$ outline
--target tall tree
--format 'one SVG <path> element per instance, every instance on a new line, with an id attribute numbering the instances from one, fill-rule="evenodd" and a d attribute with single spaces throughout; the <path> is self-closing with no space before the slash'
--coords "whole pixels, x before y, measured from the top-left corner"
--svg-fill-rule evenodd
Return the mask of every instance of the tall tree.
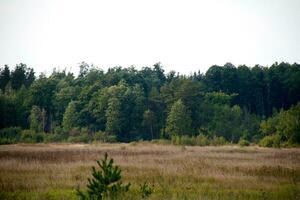
<path id="1" fill-rule="evenodd" d="M 121 111 L 120 113 L 121 108 L 121 104 L 118 98 L 113 97 L 115 98 L 110 98 L 108 102 L 108 107 L 106 113 L 106 119 L 107 117 L 106 124 L 106 130 L 109 134 L 113 134 L 118 136 L 121 137 L 117 134 L 120 134 L 121 130 Z"/>
<path id="2" fill-rule="evenodd" d="M 72 130 L 74 128 L 78 126 L 78 113 L 76 109 L 76 103 L 75 101 L 71 101 L 68 105 L 65 112 L 63 116 L 63 120 L 62 124 L 64 131 L 68 132 Z"/>
<path id="3" fill-rule="evenodd" d="M 152 138 L 150 139 L 154 139 L 155 135 L 154 137 L 154 128 L 156 120 L 155 117 L 154 113 L 150 110 L 149 109 L 145 111 L 143 115 L 143 123 L 142 123 L 144 127 L 144 131 L 145 131 L 147 135 L 146 136 L 147 139 Z"/>
<path id="4" fill-rule="evenodd" d="M 182 101 L 183 100 L 177 100 L 173 105 L 167 119 L 166 130 L 165 130 L 168 135 L 179 135 L 190 134 L 191 129 L 191 125 L 192 119 L 191 121 L 190 115 L 188 111 Z"/>
<path id="5" fill-rule="evenodd" d="M 23 85 L 25 85 L 26 79 L 26 72 L 27 66 L 25 64 L 21 63 L 18 65 L 16 65 L 16 67 L 14 71 L 12 71 L 11 76 L 11 84 L 13 89 L 18 90 Z"/>
<path id="6" fill-rule="evenodd" d="M 30 129 L 35 131 L 36 132 L 40 132 L 44 131 L 45 124 L 46 120 L 46 115 L 45 110 L 41 110 L 38 106 L 32 106 L 32 107 L 29 118 L 30 124 Z"/>
<path id="7" fill-rule="evenodd" d="M 8 65 L 5 65 L 3 71 L 1 68 L 0 77 L 0 88 L 2 91 L 4 93 L 6 85 L 7 85 L 10 80 L 10 71 Z"/>

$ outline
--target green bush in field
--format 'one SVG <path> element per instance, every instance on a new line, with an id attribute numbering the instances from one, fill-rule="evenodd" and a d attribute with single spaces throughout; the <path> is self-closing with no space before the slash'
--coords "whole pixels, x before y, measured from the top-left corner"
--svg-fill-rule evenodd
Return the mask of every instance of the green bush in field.
<path id="1" fill-rule="evenodd" d="M 59 133 L 55 133 L 53 134 L 45 134 L 44 138 L 44 142 L 62 142 L 67 140 L 68 139 L 68 135 L 63 133 L 57 134 Z"/>
<path id="2" fill-rule="evenodd" d="M 171 143 L 177 145 L 183 145 L 194 146 L 198 146 L 217 145 L 222 145 L 226 144 L 226 142 L 225 138 L 221 137 L 214 136 L 214 137 L 210 139 L 206 136 L 205 135 L 191 136 L 192 137 L 184 135 L 182 136 L 174 135 L 172 136 L 171 137 Z"/>
<path id="3" fill-rule="evenodd" d="M 211 145 L 215 145 L 216 146 L 221 145 L 225 145 L 226 143 L 226 142 L 225 138 L 221 136 L 221 137 L 214 136 L 211 140 Z"/>
<path id="4" fill-rule="evenodd" d="M 199 135 L 194 139 L 196 140 L 196 144 L 199 146 L 205 146 L 209 145 L 209 140 L 207 136 L 203 135 Z"/>
<path id="5" fill-rule="evenodd" d="M 273 147 L 278 148 L 280 147 L 280 143 L 281 139 L 279 135 L 278 134 L 267 136 L 265 136 L 261 141 L 260 139 L 259 146 L 264 147 Z"/>
<path id="6" fill-rule="evenodd" d="M 5 144 L 13 144 L 17 142 L 15 139 L 5 138 L 0 138 L 0 145 Z"/>
<path id="7" fill-rule="evenodd" d="M 81 134 L 83 135 L 75 136 L 69 136 L 67 140 L 68 142 L 73 143 L 78 143 L 80 142 L 87 143 L 91 141 L 91 139 L 88 134 Z"/>
<path id="8" fill-rule="evenodd" d="M 130 183 L 125 185 L 122 184 L 121 179 L 121 170 L 118 166 L 114 166 L 113 159 L 108 160 L 108 156 L 106 152 L 104 157 L 105 158 L 100 161 L 96 161 L 100 169 L 98 170 L 97 171 L 95 167 L 92 168 L 92 178 L 88 180 L 87 191 L 83 192 L 78 189 L 76 191 L 78 196 L 83 200 L 87 199 L 96 200 L 100 200 L 105 198 L 112 199 L 116 199 L 120 194 L 128 191 L 130 186 Z"/>
<path id="9" fill-rule="evenodd" d="M 240 139 L 238 144 L 243 147 L 244 146 L 249 146 L 250 144 L 250 142 L 249 141 L 244 139 Z"/>
<path id="10" fill-rule="evenodd" d="M 182 145 L 195 146 L 196 145 L 196 141 L 194 137 L 190 137 L 186 135 L 183 135 L 181 138 L 181 143 Z"/>
<path id="11" fill-rule="evenodd" d="M 36 133 L 32 130 L 23 130 L 21 133 L 21 142 L 30 143 L 39 143 L 44 141 L 44 135 L 40 133 Z"/>
<path id="12" fill-rule="evenodd" d="M 98 141 L 112 143 L 117 141 L 117 139 L 115 135 L 109 135 L 108 133 L 100 131 L 99 131 L 95 133 L 93 139 L 94 141 Z"/>
<path id="13" fill-rule="evenodd" d="M 7 144 L 16 143 L 19 139 L 20 141 L 21 133 L 22 129 L 19 127 L 8 127 L 10 128 L 5 128 L 0 130 L 0 144 Z"/>

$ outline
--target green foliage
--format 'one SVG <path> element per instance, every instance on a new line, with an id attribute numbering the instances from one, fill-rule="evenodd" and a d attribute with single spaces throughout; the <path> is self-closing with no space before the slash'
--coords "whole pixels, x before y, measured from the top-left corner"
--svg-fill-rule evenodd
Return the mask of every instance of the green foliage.
<path id="1" fill-rule="evenodd" d="M 211 145 L 217 146 L 220 145 L 225 145 L 226 143 L 226 142 L 225 138 L 221 136 L 221 137 L 214 136 L 211 141 Z"/>
<path id="2" fill-rule="evenodd" d="M 31 130 L 23 130 L 21 133 L 21 137 L 20 141 L 26 143 L 39 143 L 44 141 L 44 135 L 40 133 L 37 133 Z"/>
<path id="3" fill-rule="evenodd" d="M 121 106 L 120 101 L 116 98 L 111 98 L 108 103 L 108 107 L 106 113 L 107 122 L 106 123 L 106 132 L 108 132 L 110 134 L 119 134 L 121 131 Z"/>
<path id="4" fill-rule="evenodd" d="M 261 141 L 260 139 L 259 146 L 264 147 L 271 147 L 278 148 L 280 147 L 281 139 L 279 135 L 276 134 L 274 135 L 265 136 Z"/>
<path id="5" fill-rule="evenodd" d="M 250 144 L 250 142 L 249 141 L 244 139 L 240 139 L 238 143 L 239 145 L 243 147 L 244 146 L 249 146 Z"/>
<path id="6" fill-rule="evenodd" d="M 181 136 L 174 135 L 172 136 L 171 137 L 171 143 L 177 145 L 197 146 L 205 146 L 212 145 L 216 146 L 218 145 L 222 145 L 226 144 L 226 140 L 222 137 L 219 137 L 215 136 L 211 138 L 206 137 L 208 136 L 203 135 L 193 136 L 189 136 L 185 135 Z"/>
<path id="7" fill-rule="evenodd" d="M 149 109 L 147 110 L 143 113 L 143 122 L 142 122 L 145 129 L 144 130 L 147 134 L 149 136 L 145 138 L 148 138 L 154 139 L 154 128 L 156 120 L 154 113 L 155 112 L 153 112 Z"/>
<path id="8" fill-rule="evenodd" d="M 59 133 L 60 134 L 56 133 L 52 133 L 54 134 L 45 134 L 44 137 L 44 142 L 48 143 L 55 142 L 63 142 L 67 141 L 68 137 L 68 135 L 67 134 Z"/>
<path id="9" fill-rule="evenodd" d="M 38 106 L 32 106 L 31 112 L 29 117 L 30 123 L 30 129 L 36 132 L 43 132 L 46 121 L 46 113 L 44 109 L 41 110 Z"/>
<path id="10" fill-rule="evenodd" d="M 260 131 L 265 135 L 271 135 L 271 138 L 277 136 L 278 136 L 280 141 L 278 142 L 282 143 L 287 142 L 288 145 L 299 144 L 300 142 L 300 104 L 299 102 L 296 106 L 292 106 L 289 110 L 283 111 L 285 110 L 281 110 L 279 113 L 275 113 L 273 117 L 268 119 L 269 120 L 262 121 Z M 266 145 L 273 146 L 273 144 L 269 144 L 267 141 L 271 140 L 268 136 L 263 142 L 262 146 Z M 275 146 L 280 146 L 276 144 L 275 144 Z"/>
<path id="11" fill-rule="evenodd" d="M 94 166 L 92 169 L 92 178 L 88 179 L 87 191 L 83 192 L 78 189 L 75 191 L 77 191 L 77 195 L 82 199 L 93 199 L 97 200 L 106 198 L 113 199 L 117 198 L 121 194 L 128 191 L 130 186 L 130 183 L 123 185 L 121 181 L 121 170 L 118 166 L 114 166 L 114 162 L 113 159 L 108 159 L 108 156 L 106 152 L 104 157 L 101 161 L 97 161 L 97 162 L 99 169 L 98 171 Z"/>
<path id="12" fill-rule="evenodd" d="M 78 114 L 76 110 L 76 102 L 72 101 L 68 104 L 68 106 L 63 116 L 63 120 L 62 125 L 65 132 L 68 132 L 72 130 L 72 128 L 77 127 L 78 123 Z"/>
<path id="13" fill-rule="evenodd" d="M 142 198 L 146 198 L 148 197 L 152 194 L 154 189 L 153 190 L 153 186 L 151 187 L 148 183 L 144 182 L 141 186 L 140 184 L 140 192 L 142 196 Z"/>
<path id="14" fill-rule="evenodd" d="M 4 94 L 5 90 L 5 89 L 11 78 L 10 75 L 10 71 L 8 65 L 5 65 L 3 70 L 0 70 L 0 89 Z"/>
<path id="15" fill-rule="evenodd" d="M 42 132 L 58 134 L 68 132 L 71 137 L 70 141 L 89 141 L 93 139 L 106 141 L 111 140 L 100 134 L 96 136 L 96 132 L 106 132 L 108 136 L 122 142 L 129 142 L 135 140 L 146 140 L 162 138 L 169 138 L 173 135 L 184 136 L 182 135 L 194 136 L 198 134 L 196 130 L 207 130 L 201 134 L 210 139 L 222 137 L 232 143 L 238 143 L 241 138 L 253 142 L 258 142 L 262 137 L 276 134 L 280 135 L 281 145 L 293 146 L 300 144 L 299 106 L 300 98 L 300 64 L 276 63 L 268 68 L 257 65 L 251 69 L 244 65 L 236 67 L 229 62 L 222 66 L 211 66 L 204 75 L 199 72 L 188 75 L 181 75 L 173 71 L 166 74 L 159 63 L 151 67 L 147 67 L 137 70 L 133 67 L 126 68 L 118 67 L 111 68 L 106 72 L 82 61 L 80 65 L 80 74 L 76 78 L 71 72 L 53 70 L 52 74 L 47 77 L 42 73 L 36 81 L 33 70 L 22 63 L 11 71 L 7 65 L 0 69 L 0 129 L 10 127 L 20 127 L 24 129 L 30 129 L 38 133 Z M 80 136 L 82 127 L 86 127 L 88 131 L 88 140 Z M 19 138 L 5 138 L 2 143 L 18 142 Z M 60 137 L 56 136 L 49 136 L 49 141 L 58 141 Z M 189 139 L 183 138 L 188 143 L 192 143 Z M 62 126 L 63 130 L 56 131 Z M 64 136 L 61 140 L 68 140 Z M 204 138 L 203 144 L 207 143 Z"/>
<path id="16" fill-rule="evenodd" d="M 188 111 L 185 106 L 181 100 L 177 100 L 173 105 L 168 115 L 166 127 L 166 133 L 171 136 L 174 135 L 180 135 L 189 134 L 191 130 L 191 119 Z"/>
<path id="17" fill-rule="evenodd" d="M 233 94 L 229 95 L 225 93 L 221 92 L 208 92 L 207 94 L 206 92 L 204 99 L 205 97 L 205 101 L 213 104 L 224 105 L 230 105 L 232 101 L 233 98 L 237 96 L 237 94 Z"/>
<path id="18" fill-rule="evenodd" d="M 7 139 L 7 141 L 11 140 L 15 140 L 18 141 L 20 139 L 22 130 L 20 127 L 8 127 L 10 128 L 5 128 L 0 130 L 0 138 L 3 139 Z"/>
<path id="19" fill-rule="evenodd" d="M 100 131 L 97 131 L 94 135 L 93 139 L 94 141 L 98 141 L 112 143 L 117 141 L 116 138 L 116 136 L 114 135 L 109 135 L 108 133 Z"/>

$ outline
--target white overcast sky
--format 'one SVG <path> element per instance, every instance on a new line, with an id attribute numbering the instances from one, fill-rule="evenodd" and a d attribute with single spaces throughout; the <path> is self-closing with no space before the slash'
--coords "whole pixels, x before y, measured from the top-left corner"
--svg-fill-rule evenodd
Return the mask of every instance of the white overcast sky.
<path id="1" fill-rule="evenodd" d="M 166 71 L 174 70 L 187 74 L 193 71 L 200 70 L 204 72 L 213 64 L 222 65 L 229 61 L 237 66 L 241 64 L 252 66 L 256 64 L 270 65 L 276 61 L 281 62 L 300 63 L 300 0 L 178 0 L 97 0 L 93 1 L 89 0 L 0 0 L 0 65 L 9 64 L 12 68 L 18 63 L 22 62 L 33 68 L 38 72 L 51 72 L 54 67 L 62 69 L 66 68 L 76 73 L 78 69 L 78 63 L 82 61 L 96 65 L 105 70 L 109 67 L 118 66 L 127 67 L 133 65 L 139 69 L 144 66 L 150 66 L 157 62 L 161 62 Z"/>

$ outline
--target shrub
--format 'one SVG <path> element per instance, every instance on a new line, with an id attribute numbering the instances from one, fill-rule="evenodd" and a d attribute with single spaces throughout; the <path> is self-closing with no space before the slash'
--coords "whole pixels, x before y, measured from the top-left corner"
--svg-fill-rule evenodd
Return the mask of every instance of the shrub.
<path id="1" fill-rule="evenodd" d="M 60 135 L 65 133 L 63 130 L 63 128 L 59 126 L 58 126 L 54 128 L 54 134 Z"/>
<path id="2" fill-rule="evenodd" d="M 0 143 L 2 144 L 6 144 L 15 143 L 20 139 L 21 135 L 21 131 L 22 131 L 20 127 L 8 127 L 10 128 L 5 128 L 0 130 L 0 137 L 1 141 Z"/>
<path id="3" fill-rule="evenodd" d="M 207 136 L 203 135 L 199 135 L 195 138 L 196 140 L 196 144 L 199 146 L 205 146 L 209 145 L 209 138 L 208 140 Z"/>
<path id="4" fill-rule="evenodd" d="M 79 142 L 87 143 L 91 141 L 91 140 L 87 134 L 81 134 L 83 135 L 75 136 L 69 136 L 67 140 L 68 142 L 73 143 L 81 143 Z"/>
<path id="5" fill-rule="evenodd" d="M 181 137 L 181 145 L 195 146 L 196 145 L 196 141 L 194 137 L 190 137 L 186 135 L 185 135 Z"/>
<path id="6" fill-rule="evenodd" d="M 261 141 L 260 139 L 259 146 L 264 147 L 272 147 L 279 148 L 280 146 L 280 141 L 281 139 L 279 135 L 275 134 L 276 135 L 265 136 Z"/>
<path id="7" fill-rule="evenodd" d="M 75 127 L 71 129 L 70 129 L 68 133 L 69 133 L 70 136 L 76 136 L 74 137 L 79 136 L 81 135 L 81 129 L 79 127 Z"/>
<path id="8" fill-rule="evenodd" d="M 36 133 L 32 130 L 23 130 L 21 133 L 21 142 L 30 143 L 36 143 L 43 142 L 44 140 L 44 135 L 40 133 Z"/>
<path id="9" fill-rule="evenodd" d="M 104 142 L 112 143 L 117 141 L 117 139 L 115 135 L 110 135 L 105 132 L 99 131 L 95 133 L 93 138 L 95 141 L 99 141 Z"/>
<path id="10" fill-rule="evenodd" d="M 238 143 L 239 145 L 243 147 L 244 146 L 249 146 L 250 144 L 250 142 L 249 141 L 244 139 L 240 139 Z"/>
<path id="11" fill-rule="evenodd" d="M 172 135 L 171 138 L 171 143 L 176 145 L 180 145 L 181 143 L 181 142 L 180 138 L 181 140 L 180 136 L 176 135 Z"/>
<path id="12" fill-rule="evenodd" d="M 221 137 L 214 136 L 211 141 L 211 145 L 216 145 L 214 146 L 221 145 L 225 145 L 226 143 L 226 142 L 225 138 L 221 136 Z"/>
<path id="13" fill-rule="evenodd" d="M 7 144 L 13 144 L 17 142 L 15 139 L 5 138 L 0 138 L 0 145 Z"/>
<path id="14" fill-rule="evenodd" d="M 193 135 L 192 137 L 185 135 L 181 136 L 173 135 L 171 138 L 171 143 L 177 145 L 182 145 L 193 146 L 197 145 L 198 146 L 215 145 L 222 145 L 226 144 L 226 139 L 225 141 L 224 137 L 217 137 L 215 136 L 211 139 L 210 139 L 206 136 L 201 134 L 195 137 Z"/>
<path id="15" fill-rule="evenodd" d="M 53 134 L 46 134 L 44 138 L 44 141 L 47 142 L 62 142 L 67 140 L 68 138 L 67 134 L 59 133 L 61 134 L 55 133 Z"/>
<path id="16" fill-rule="evenodd" d="M 113 159 L 108 160 L 108 156 L 106 152 L 104 157 L 101 161 L 97 161 L 98 167 L 99 165 L 100 170 L 96 170 L 96 168 L 92 166 L 92 179 L 88 178 L 87 192 L 83 192 L 79 190 L 79 188 L 76 190 L 77 194 L 80 198 L 81 199 L 95 199 L 100 200 L 104 198 L 113 199 L 114 199 L 119 196 L 120 193 L 126 192 L 129 190 L 130 184 L 122 185 L 121 178 L 121 170 L 118 166 L 114 166 Z"/>

